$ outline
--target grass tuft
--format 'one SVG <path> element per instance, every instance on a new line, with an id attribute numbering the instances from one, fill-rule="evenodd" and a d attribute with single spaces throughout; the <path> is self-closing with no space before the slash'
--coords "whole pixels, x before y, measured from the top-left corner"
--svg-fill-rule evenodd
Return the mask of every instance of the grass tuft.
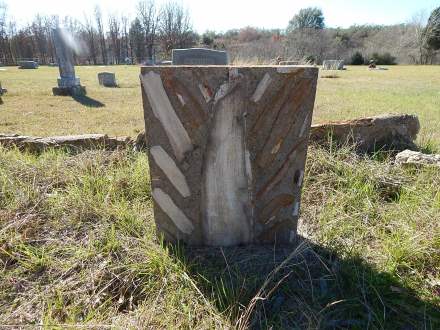
<path id="1" fill-rule="evenodd" d="M 387 156 L 368 158 L 358 156 L 348 148 L 326 150 L 311 146 L 307 168 L 300 231 L 303 237 L 296 248 L 255 247 L 222 249 L 169 246 L 155 238 L 147 158 L 145 154 L 128 151 L 96 151 L 75 155 L 59 151 L 48 151 L 38 156 L 0 148 L 0 254 L 0 324 L 32 324 L 50 327 L 85 325 L 93 327 L 174 328 L 376 328 L 399 329 L 405 327 L 435 329 L 439 326 L 440 288 L 440 233 L 438 223 L 440 216 L 440 172 L 434 168 L 412 169 L 396 167 Z"/>

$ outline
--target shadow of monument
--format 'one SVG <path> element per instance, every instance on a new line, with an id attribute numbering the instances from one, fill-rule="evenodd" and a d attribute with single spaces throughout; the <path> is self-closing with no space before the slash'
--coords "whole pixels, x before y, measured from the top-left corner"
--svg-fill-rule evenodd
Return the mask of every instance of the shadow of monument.
<path id="1" fill-rule="evenodd" d="M 90 107 L 98 108 L 105 107 L 105 104 L 86 95 L 76 95 L 71 97 L 77 102 L 85 106 Z"/>
<path id="2" fill-rule="evenodd" d="M 174 257 L 185 264 L 191 278 L 213 308 L 237 328 L 266 329 L 303 329 L 307 328 L 320 329 L 440 329 L 440 307 L 418 299 L 416 293 L 400 284 L 397 279 L 390 274 L 377 271 L 360 258 L 340 259 L 331 251 L 318 246 L 305 239 L 301 239 L 297 246 L 280 248 L 276 247 L 199 248 L 184 247 L 171 248 Z"/>

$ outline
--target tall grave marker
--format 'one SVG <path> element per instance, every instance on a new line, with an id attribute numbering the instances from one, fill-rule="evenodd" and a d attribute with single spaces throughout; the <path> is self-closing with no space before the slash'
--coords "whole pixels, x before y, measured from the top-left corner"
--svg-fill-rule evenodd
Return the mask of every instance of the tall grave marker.
<path id="1" fill-rule="evenodd" d="M 66 36 L 68 32 L 60 28 L 52 29 L 53 40 L 55 48 L 56 55 L 58 63 L 60 76 L 57 81 L 58 81 L 58 87 L 53 87 L 53 95 L 82 95 L 86 94 L 86 88 L 80 85 L 80 79 L 75 76 L 75 72 L 73 58 L 73 52 L 71 48 L 66 41 Z"/>

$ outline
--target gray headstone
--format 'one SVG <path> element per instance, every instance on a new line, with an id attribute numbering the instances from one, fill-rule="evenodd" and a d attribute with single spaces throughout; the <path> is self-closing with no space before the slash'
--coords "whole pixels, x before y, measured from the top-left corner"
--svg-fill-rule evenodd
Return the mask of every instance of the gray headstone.
<path id="1" fill-rule="evenodd" d="M 0 81 L 0 96 L 1 96 L 7 92 L 7 90 L 2 88 L 2 85 Z"/>
<path id="2" fill-rule="evenodd" d="M 201 48 L 192 48 L 190 49 L 174 49 L 172 52 L 172 64 L 175 65 L 228 65 L 228 56 L 227 52 Z"/>
<path id="3" fill-rule="evenodd" d="M 53 29 L 53 40 L 55 48 L 58 66 L 59 66 L 60 78 L 58 78 L 58 88 L 69 88 L 80 85 L 80 80 L 75 75 L 74 65 L 73 58 L 73 53 L 71 47 L 67 44 L 65 36 L 68 35 L 69 32 L 60 28 L 55 28 L 57 29 Z"/>
<path id="4" fill-rule="evenodd" d="M 278 64 L 281 66 L 296 65 L 300 65 L 300 61 L 282 61 Z"/>
<path id="5" fill-rule="evenodd" d="M 322 65 L 323 70 L 344 70 L 344 61 L 342 60 L 324 60 L 323 63 L 323 67 Z"/>
<path id="6" fill-rule="evenodd" d="M 18 64 L 20 69 L 37 69 L 39 65 L 38 64 L 37 62 L 33 61 L 19 61 Z"/>
<path id="7" fill-rule="evenodd" d="M 115 74 L 110 72 L 100 72 L 102 73 L 98 73 L 98 77 L 99 85 L 106 87 L 115 87 L 117 86 L 116 81 Z"/>

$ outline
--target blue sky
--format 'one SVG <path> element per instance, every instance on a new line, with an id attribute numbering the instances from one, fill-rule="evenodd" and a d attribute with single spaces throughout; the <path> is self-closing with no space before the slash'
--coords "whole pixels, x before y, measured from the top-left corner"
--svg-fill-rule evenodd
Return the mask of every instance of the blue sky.
<path id="1" fill-rule="evenodd" d="M 338 26 L 345 27 L 355 24 L 373 23 L 378 24 L 391 24 L 409 21 L 414 14 L 423 10 L 427 12 L 440 5 L 440 0 L 274 0 L 270 1 L 248 0 L 176 0 L 190 10 L 194 27 L 199 33 L 208 29 L 220 31 L 247 26 L 256 26 L 266 28 L 285 28 L 293 15 L 301 8 L 309 6 L 316 6 L 322 9 L 326 18 L 326 25 L 334 27 Z M 30 20 L 36 13 L 47 14 L 57 14 L 61 16 L 69 15 L 82 17 L 86 14 L 91 14 L 96 3 L 107 13 L 124 13 L 134 17 L 137 0 L 4 0 L 8 6 L 9 12 L 19 23 L 24 23 Z M 159 6 L 164 0 L 156 0 Z"/>

